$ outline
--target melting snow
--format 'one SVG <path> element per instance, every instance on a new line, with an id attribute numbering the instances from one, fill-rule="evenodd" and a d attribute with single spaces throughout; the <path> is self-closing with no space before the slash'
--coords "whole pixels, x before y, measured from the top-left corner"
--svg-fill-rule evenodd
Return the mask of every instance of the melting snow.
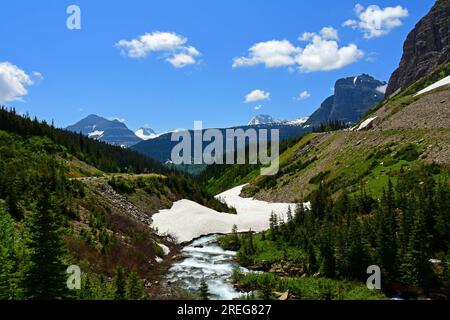
<path id="1" fill-rule="evenodd" d="M 179 242 L 187 242 L 204 235 L 213 234 L 222 234 L 229 233 L 232 229 L 233 225 L 237 225 L 239 231 L 247 231 L 251 230 L 259 232 L 269 229 L 269 219 L 272 211 L 280 216 L 284 216 L 290 206 L 293 211 L 296 205 L 292 203 L 270 203 L 249 198 L 242 198 L 240 194 L 244 186 L 238 186 L 215 197 L 221 199 L 237 210 L 237 214 L 221 213 L 189 200 L 182 200 L 175 202 L 172 208 L 167 210 L 162 210 L 152 216 L 153 222 L 152 226 L 157 229 L 160 235 L 169 234 L 175 236 Z"/>
<path id="2" fill-rule="evenodd" d="M 417 96 L 426 93 L 440 87 L 450 84 L 450 76 L 447 76 L 447 77 L 438 81 L 424 89 L 420 91 L 416 94 L 414 95 Z"/>
<path id="3" fill-rule="evenodd" d="M 357 131 L 358 131 L 362 130 L 366 128 L 376 119 L 378 118 L 376 117 L 372 117 L 368 119 L 361 123 L 360 125 L 357 129 Z"/>
<path id="4" fill-rule="evenodd" d="M 88 137 L 91 138 L 99 138 L 103 136 L 104 132 L 105 131 L 101 131 L 95 130 L 97 131 L 94 131 L 88 134 Z"/>

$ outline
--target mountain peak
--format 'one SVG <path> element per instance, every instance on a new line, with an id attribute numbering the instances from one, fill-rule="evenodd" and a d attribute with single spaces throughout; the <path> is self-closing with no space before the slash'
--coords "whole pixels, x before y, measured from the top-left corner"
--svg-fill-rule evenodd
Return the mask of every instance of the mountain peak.
<path id="1" fill-rule="evenodd" d="M 153 139 L 159 136 L 152 128 L 140 127 L 135 133 L 135 135 L 139 138 L 143 140 L 148 140 Z"/>
<path id="2" fill-rule="evenodd" d="M 127 127 L 124 123 L 117 120 L 109 120 L 103 117 L 93 114 L 92 114 L 72 125 L 67 127 L 66 130 L 79 133 L 79 132 L 91 138 L 111 144 L 128 147 L 137 143 L 141 140 L 130 130 Z"/>
<path id="3" fill-rule="evenodd" d="M 253 117 L 251 120 L 248 124 L 248 126 L 257 125 L 269 124 L 280 123 L 281 121 L 276 119 L 269 115 L 263 114 Z"/>
<path id="4" fill-rule="evenodd" d="M 336 81 L 335 86 L 335 93 L 324 101 L 316 112 L 312 115 L 308 121 L 308 125 L 316 126 L 329 121 L 338 120 L 348 123 L 354 123 L 372 107 L 383 99 L 386 83 L 387 82 L 378 80 L 367 74 L 361 74 L 361 75 L 343 78 Z"/>

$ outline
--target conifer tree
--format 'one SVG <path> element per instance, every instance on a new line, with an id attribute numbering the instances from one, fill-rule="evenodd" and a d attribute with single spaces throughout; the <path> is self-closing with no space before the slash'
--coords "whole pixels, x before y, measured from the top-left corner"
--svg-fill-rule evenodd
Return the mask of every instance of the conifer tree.
<path id="1" fill-rule="evenodd" d="M 125 299 L 126 291 L 126 278 L 124 270 L 121 266 L 120 266 L 116 268 L 116 270 L 114 278 L 115 296 L 115 300 L 123 300 Z"/>
<path id="2" fill-rule="evenodd" d="M 145 291 L 143 287 L 143 284 L 137 273 L 133 270 L 129 275 L 127 280 L 126 283 L 126 289 L 125 298 L 128 300 L 144 300 L 146 299 L 146 295 Z"/>
<path id="3" fill-rule="evenodd" d="M 66 267 L 63 260 L 66 253 L 62 237 L 62 232 L 60 218 L 55 211 L 56 208 L 55 201 L 49 192 L 44 189 L 33 212 L 27 218 L 26 225 L 28 234 L 27 245 L 29 253 L 29 258 L 22 281 L 25 296 L 27 299 L 50 300 L 63 299 L 67 297 L 66 273 L 65 274 Z"/>

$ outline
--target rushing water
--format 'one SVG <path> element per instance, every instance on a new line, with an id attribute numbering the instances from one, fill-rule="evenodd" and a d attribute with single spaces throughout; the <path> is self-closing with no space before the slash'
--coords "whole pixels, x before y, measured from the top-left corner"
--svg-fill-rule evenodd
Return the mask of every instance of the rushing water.
<path id="1" fill-rule="evenodd" d="M 203 276 L 207 283 L 211 294 L 210 298 L 214 300 L 229 300 L 240 297 L 242 293 L 238 292 L 231 283 L 231 277 L 234 268 L 240 268 L 244 271 L 247 271 L 238 265 L 235 261 L 236 252 L 224 250 L 218 246 L 218 235 L 201 237 L 182 249 L 183 260 L 173 264 L 167 275 L 167 282 L 170 284 L 176 284 L 181 288 L 197 294 Z"/>

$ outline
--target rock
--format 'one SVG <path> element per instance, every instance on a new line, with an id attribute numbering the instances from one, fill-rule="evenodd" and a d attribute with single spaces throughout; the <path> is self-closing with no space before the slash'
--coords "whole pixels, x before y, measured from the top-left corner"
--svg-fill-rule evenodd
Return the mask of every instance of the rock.
<path id="1" fill-rule="evenodd" d="M 284 301 L 288 300 L 289 296 L 289 291 L 288 291 L 284 293 L 278 298 L 278 300 L 283 301 Z"/>
<path id="2" fill-rule="evenodd" d="M 328 98 L 323 102 L 318 110 L 311 116 L 306 125 L 316 126 L 329 121 L 337 120 L 354 123 L 361 117 L 371 108 L 385 98 L 383 88 L 387 83 L 377 80 L 367 74 L 363 74 L 356 77 L 343 78 L 337 81 L 335 85 L 335 91 L 334 95 Z"/>
<path id="3" fill-rule="evenodd" d="M 426 16 L 420 20 L 413 30 L 409 34 L 404 44 L 404 52 L 399 67 L 392 75 L 386 91 L 386 95 L 391 95 L 400 89 L 404 89 L 428 74 L 435 68 L 444 63 L 450 61 L 450 33 L 449 29 L 450 23 L 450 0 L 437 0 L 437 2 Z"/>

